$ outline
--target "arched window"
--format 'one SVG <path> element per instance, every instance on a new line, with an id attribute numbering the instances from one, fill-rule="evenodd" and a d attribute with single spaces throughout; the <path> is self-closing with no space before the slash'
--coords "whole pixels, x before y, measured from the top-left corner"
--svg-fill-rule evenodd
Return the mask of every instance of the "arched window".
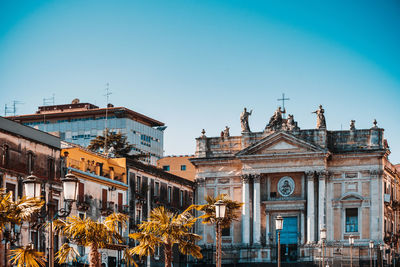
<path id="1" fill-rule="evenodd" d="M 3 145 L 3 149 L 2 162 L 3 166 L 7 167 L 9 164 L 9 146 L 7 145 Z"/>
<path id="2" fill-rule="evenodd" d="M 27 168 L 28 174 L 29 174 L 34 171 L 34 156 L 33 152 L 29 151 L 27 155 Z"/>

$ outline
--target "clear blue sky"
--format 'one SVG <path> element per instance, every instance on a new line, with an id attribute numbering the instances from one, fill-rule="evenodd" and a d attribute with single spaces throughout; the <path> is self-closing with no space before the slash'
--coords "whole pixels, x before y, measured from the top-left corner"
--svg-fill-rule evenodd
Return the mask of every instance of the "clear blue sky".
<path id="1" fill-rule="evenodd" d="M 356 120 L 356 128 L 371 128 L 374 117 L 385 131 L 392 153 L 390 157 L 393 163 L 400 163 L 400 29 L 400 1 L 219 1 L 215 0 L 175 1 L 100 1 L 38 1 L 0 0 L 0 103 L 2 107 L 16 99 L 25 103 L 18 106 L 18 114 L 33 113 L 45 98 L 55 94 L 56 104 L 68 103 L 75 97 L 105 107 L 104 87 L 109 81 L 112 93 L 110 102 L 117 106 L 125 106 L 164 122 L 168 125 L 165 135 L 165 154 L 194 154 L 196 138 L 204 127 L 208 136 L 217 136 L 226 125 L 231 126 L 231 135 L 238 135 L 240 131 L 239 116 L 244 106 L 253 110 L 249 126 L 254 131 L 262 131 L 278 104 L 276 100 L 284 91 L 290 99 L 287 104 L 287 111 L 294 115 L 301 128 L 315 128 L 315 114 L 310 114 L 321 104 L 325 107 L 328 130 L 348 129 L 351 119 Z"/>

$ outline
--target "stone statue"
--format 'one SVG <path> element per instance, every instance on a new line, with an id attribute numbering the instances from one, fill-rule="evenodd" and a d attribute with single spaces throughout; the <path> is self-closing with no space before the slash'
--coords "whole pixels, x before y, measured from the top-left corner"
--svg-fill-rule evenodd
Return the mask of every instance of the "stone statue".
<path id="1" fill-rule="evenodd" d="M 249 112 L 248 113 L 246 108 L 243 109 L 245 110 L 241 113 L 240 118 L 240 120 L 241 124 L 242 132 L 250 132 L 250 130 L 248 120 L 249 116 L 252 114 L 252 110 Z"/>
<path id="2" fill-rule="evenodd" d="M 355 130 L 355 120 L 351 120 L 350 125 L 350 130 Z"/>
<path id="3" fill-rule="evenodd" d="M 289 130 L 293 130 L 298 129 L 297 122 L 295 122 L 294 117 L 294 115 L 288 114 L 288 119 L 286 121 L 286 129 Z"/>
<path id="4" fill-rule="evenodd" d="M 317 129 L 326 129 L 326 123 L 324 113 L 324 108 L 323 110 L 322 105 L 319 105 L 319 109 L 313 112 L 311 112 L 317 114 Z"/>
<path id="5" fill-rule="evenodd" d="M 230 129 L 227 125 L 223 132 L 224 139 L 225 138 L 226 138 L 230 136 L 229 129 Z"/>
<path id="6" fill-rule="evenodd" d="M 266 125 L 266 129 L 270 130 L 274 130 L 281 129 L 282 127 L 282 113 L 286 113 L 286 112 L 285 108 L 282 112 L 281 107 L 277 107 L 279 108 L 275 111 L 273 116 L 271 117 L 269 122 L 267 126 Z"/>

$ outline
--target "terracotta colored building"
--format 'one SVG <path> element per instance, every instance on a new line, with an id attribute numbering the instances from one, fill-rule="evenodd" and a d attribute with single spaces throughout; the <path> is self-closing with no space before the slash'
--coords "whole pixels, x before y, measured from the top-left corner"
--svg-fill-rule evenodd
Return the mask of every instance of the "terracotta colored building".
<path id="1" fill-rule="evenodd" d="M 195 169 L 194 165 L 190 162 L 190 159 L 194 157 L 193 155 L 189 156 L 187 155 L 183 155 L 181 156 L 167 156 L 162 158 L 157 161 L 157 166 L 165 171 L 192 181 L 194 181 L 195 177 Z"/>

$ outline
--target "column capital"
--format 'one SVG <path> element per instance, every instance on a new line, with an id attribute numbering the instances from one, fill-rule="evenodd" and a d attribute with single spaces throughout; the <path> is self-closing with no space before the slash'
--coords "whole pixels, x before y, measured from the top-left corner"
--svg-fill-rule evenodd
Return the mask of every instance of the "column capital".
<path id="1" fill-rule="evenodd" d="M 313 180 L 315 176 L 315 172 L 311 170 L 306 171 L 305 173 L 307 180 Z"/>
<path id="2" fill-rule="evenodd" d="M 330 172 L 329 172 L 326 170 L 321 170 L 323 171 L 318 171 L 317 174 L 319 178 L 324 179 L 328 178 L 330 176 Z"/>
<path id="3" fill-rule="evenodd" d="M 255 174 L 253 175 L 254 183 L 260 183 L 261 178 L 261 174 Z"/>
<path id="4" fill-rule="evenodd" d="M 244 184 L 249 183 L 251 179 L 252 178 L 250 174 L 243 174 L 241 177 L 243 185 Z"/>
<path id="5" fill-rule="evenodd" d="M 383 174 L 383 170 L 381 169 L 374 169 L 370 170 L 370 172 L 371 176 L 379 176 Z"/>
<path id="6" fill-rule="evenodd" d="M 196 178 L 195 181 L 195 185 L 196 187 L 201 186 L 205 184 L 205 178 Z"/>

